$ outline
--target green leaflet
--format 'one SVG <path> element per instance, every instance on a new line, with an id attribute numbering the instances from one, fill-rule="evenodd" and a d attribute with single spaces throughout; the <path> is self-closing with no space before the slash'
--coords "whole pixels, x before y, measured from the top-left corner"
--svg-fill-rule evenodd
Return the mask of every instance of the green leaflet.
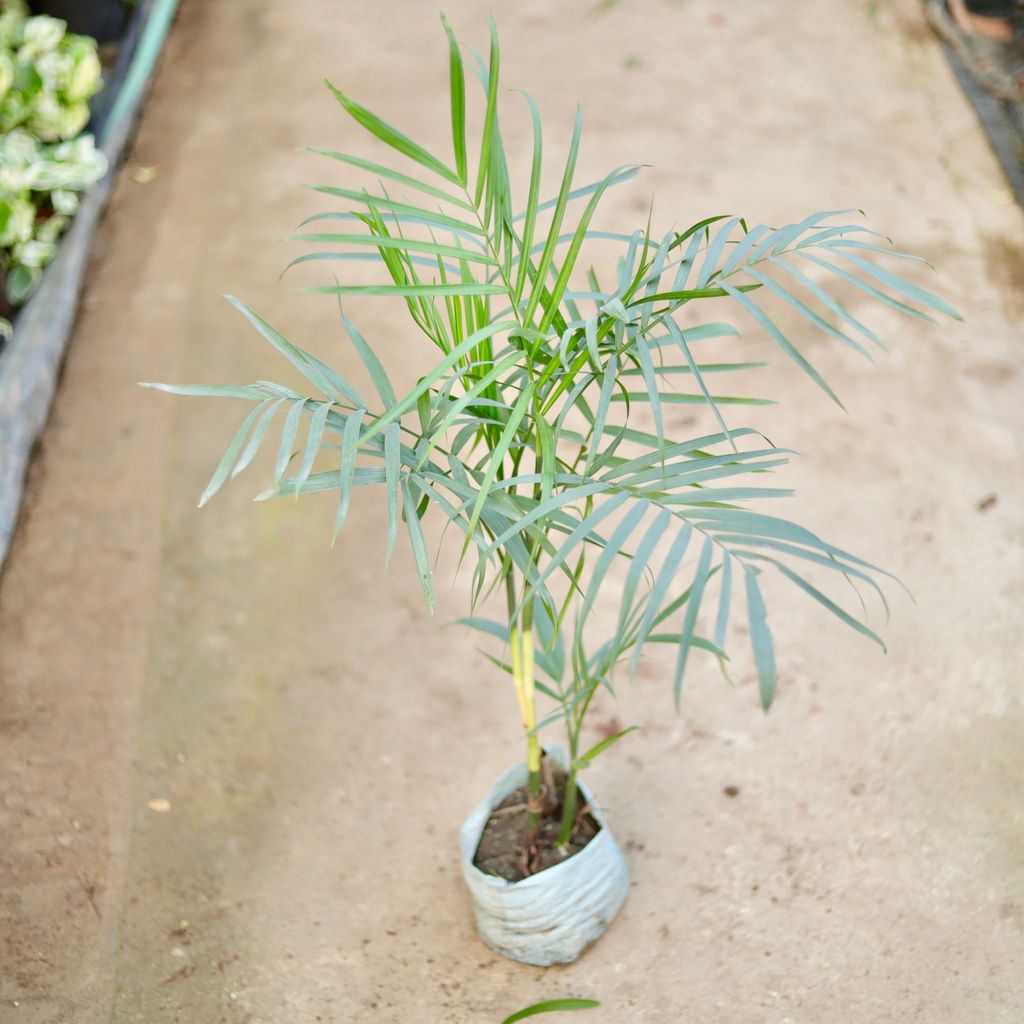
<path id="1" fill-rule="evenodd" d="M 229 444 L 226 451 L 215 470 L 199 501 L 200 508 L 216 493 L 227 479 L 238 458 L 249 431 L 253 423 L 263 410 L 261 405 L 253 409 L 247 416 Z"/>
<path id="2" fill-rule="evenodd" d="M 465 132 L 465 86 L 461 55 L 458 43 L 446 17 L 442 13 L 441 18 L 449 43 L 449 52 L 452 135 L 457 176 L 462 184 L 466 184 L 467 176 L 466 137 Z"/>
<path id="3" fill-rule="evenodd" d="M 265 393 L 254 387 L 246 387 L 226 385 L 173 385 L 160 383 L 140 382 L 141 387 L 153 389 L 176 395 L 199 397 L 228 397 L 241 398 L 253 401 L 263 401 L 267 397 Z"/>
<path id="4" fill-rule="evenodd" d="M 606 575 L 614 563 L 623 553 L 625 543 L 633 532 L 637 528 L 650 507 L 649 502 L 643 500 L 633 505 L 610 535 L 590 575 L 585 595 L 578 615 L 577 641 L 581 641 L 581 631 L 597 598 Z"/>
<path id="5" fill-rule="evenodd" d="M 392 407 L 396 402 L 396 396 L 390 381 L 378 357 L 371 347 L 347 317 L 342 313 L 343 322 L 350 339 L 364 364 L 385 407 Z"/>
<path id="6" fill-rule="evenodd" d="M 532 324 L 534 315 L 546 291 L 544 283 L 551 264 L 558 239 L 558 233 L 565 214 L 578 153 L 582 128 L 582 110 L 578 106 L 572 139 L 570 145 L 560 191 L 554 210 L 548 236 L 539 261 L 533 287 L 523 315 L 523 323 Z M 550 304 L 546 313 L 551 313 L 554 304 Z"/>
<path id="7" fill-rule="evenodd" d="M 459 176 L 451 171 L 440 161 L 424 149 L 390 126 L 368 110 L 348 97 L 329 82 L 325 80 L 326 85 L 350 116 L 387 145 L 415 161 L 425 168 L 456 184 L 461 184 Z"/>
<path id="8" fill-rule="evenodd" d="M 296 497 L 311 473 L 312 467 L 322 444 L 325 424 L 331 409 L 331 403 L 324 402 L 319 404 L 313 412 L 307 436 L 307 440 L 304 455 L 296 481 Z"/>
<path id="9" fill-rule="evenodd" d="M 674 696 L 678 707 L 685 668 L 695 629 L 696 620 L 711 567 L 712 543 L 710 538 L 706 536 L 691 585 L 679 641 L 679 648 L 674 675 Z"/>
<path id="10" fill-rule="evenodd" d="M 705 400 L 722 429 L 723 433 L 728 437 L 735 450 L 735 444 L 719 409 L 716 401 L 711 395 L 704 382 L 703 375 L 691 352 L 684 333 L 679 328 L 671 317 L 666 319 L 665 324 L 667 329 L 682 351 L 687 362 L 687 365 Z"/>
<path id="11" fill-rule="evenodd" d="M 481 296 L 502 294 L 503 290 L 500 286 L 477 283 L 454 283 L 443 285 L 416 284 L 406 285 L 353 285 L 311 286 L 302 290 L 313 293 L 343 295 L 347 294 L 377 296 L 417 297 L 432 298 L 447 296 Z"/>
<path id="12" fill-rule="evenodd" d="M 527 205 L 523 215 L 525 221 L 519 245 L 520 254 L 515 287 L 512 299 L 514 307 L 519 305 L 528 277 L 533 241 L 539 208 L 538 200 L 541 177 L 541 165 L 543 146 L 543 140 L 540 113 L 534 100 L 528 94 L 524 94 L 531 116 L 533 135 L 533 152 Z"/>
<path id="13" fill-rule="evenodd" d="M 339 475 L 339 499 L 335 523 L 334 534 L 336 538 L 346 520 L 355 473 L 360 431 L 363 417 L 363 410 L 359 410 L 346 420 L 343 436 Z"/>
<path id="14" fill-rule="evenodd" d="M 356 406 L 365 406 L 364 402 L 355 390 L 337 373 L 310 354 L 289 342 L 279 332 L 236 297 L 227 294 L 226 299 L 237 308 L 273 347 L 288 359 L 298 371 L 327 397 L 340 400 L 344 398 Z"/>
<path id="15" fill-rule="evenodd" d="M 688 547 L 693 530 L 691 523 L 685 523 L 678 532 L 665 558 L 646 602 L 643 616 L 637 629 L 630 666 L 630 673 L 635 673 L 643 647 L 648 637 L 671 586 L 675 581 L 677 571 Z"/>
<path id="16" fill-rule="evenodd" d="M 611 746 L 627 735 L 638 730 L 639 726 L 630 726 L 600 741 L 584 753 L 579 759 L 581 765 L 587 765 Z"/>
<path id="17" fill-rule="evenodd" d="M 397 531 L 400 478 L 400 432 L 398 423 L 390 423 L 384 434 L 384 468 L 387 493 L 387 531 L 385 565 L 390 562 L 397 536 Z"/>
<path id="18" fill-rule="evenodd" d="M 293 402 L 286 417 L 282 431 L 275 470 L 275 482 L 279 482 L 283 476 L 295 451 L 295 445 L 300 421 L 306 405 L 313 400 L 302 398 Z"/>
<path id="19" fill-rule="evenodd" d="M 722 571 L 722 579 L 720 588 L 719 607 L 717 612 L 714 639 L 714 643 L 719 649 L 724 649 L 731 607 L 733 560 L 727 553 L 723 556 Z"/>
<path id="20" fill-rule="evenodd" d="M 497 265 L 497 261 L 486 253 L 470 251 L 456 246 L 403 238 L 370 234 L 319 232 L 296 233 L 291 236 L 291 240 L 373 247 L 382 250 L 393 250 L 400 253 L 414 253 L 448 257 L 493 267 Z M 473 292 L 452 292 L 446 294 L 473 294 Z M 490 294 L 487 292 L 478 292 L 475 294 Z M 493 294 L 502 294 L 500 290 Z"/>
<path id="21" fill-rule="evenodd" d="M 232 479 L 243 471 L 251 462 L 259 450 L 271 422 L 279 409 L 286 399 L 280 398 L 268 405 L 256 424 L 247 444 L 231 473 Z"/>
<path id="22" fill-rule="evenodd" d="M 791 359 L 841 408 L 845 408 L 832 390 L 819 373 L 758 306 L 739 289 L 723 283 L 722 288 L 728 294 L 752 316 L 755 320 Z"/>
<path id="23" fill-rule="evenodd" d="M 474 209 L 465 199 L 451 194 L 430 184 L 382 165 L 353 155 L 318 147 L 308 147 L 308 151 L 369 171 L 376 178 L 385 178 L 423 192 L 443 201 L 469 211 Z"/>
<path id="24" fill-rule="evenodd" d="M 481 482 L 480 489 L 471 514 L 469 527 L 470 531 L 474 530 L 479 520 L 491 486 L 495 479 L 515 436 L 519 426 L 529 407 L 533 397 L 532 387 L 523 390 L 516 404 L 510 412 L 508 420 L 489 459 L 487 469 Z M 468 537 L 462 549 L 464 554 L 469 543 Z"/>
<path id="25" fill-rule="evenodd" d="M 762 707 L 767 710 L 773 702 L 776 688 L 776 668 L 773 641 L 767 622 L 767 617 L 763 597 L 756 579 L 756 570 L 747 568 L 744 573 L 747 598 L 748 622 L 751 642 L 759 683 Z"/>
<path id="26" fill-rule="evenodd" d="M 413 498 L 409 481 L 403 479 L 402 488 L 406 513 L 405 517 L 413 555 L 421 588 L 429 611 L 433 613 L 435 609 L 435 592 L 427 545 L 416 510 L 416 503 Z"/>
<path id="27" fill-rule="evenodd" d="M 651 575 L 649 563 L 657 544 L 667 529 L 672 517 L 668 509 L 662 509 L 647 528 L 632 554 L 626 580 L 621 592 L 619 622 L 616 635 L 624 641 L 629 631 L 629 625 L 637 613 L 637 609 L 633 607 L 634 598 L 642 576 Z"/>
<path id="28" fill-rule="evenodd" d="M 487 103 L 481 142 L 478 172 L 475 194 L 475 205 L 479 207 L 491 164 L 491 152 L 497 130 L 497 102 L 500 66 L 500 52 L 496 25 L 493 18 L 489 18 L 490 42 L 490 62 L 487 74 Z"/>

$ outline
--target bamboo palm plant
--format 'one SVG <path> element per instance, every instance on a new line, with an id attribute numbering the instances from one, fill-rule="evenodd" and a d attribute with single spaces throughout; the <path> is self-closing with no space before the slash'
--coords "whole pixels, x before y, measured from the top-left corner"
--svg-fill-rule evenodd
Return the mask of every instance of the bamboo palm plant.
<path id="1" fill-rule="evenodd" d="M 780 574 L 838 619 L 881 645 L 879 636 L 807 577 L 837 575 L 884 596 L 874 566 L 797 525 L 751 506 L 792 493 L 761 482 L 792 454 L 771 444 L 755 429 L 726 423 L 726 411 L 764 400 L 722 393 L 719 381 L 766 364 L 727 360 L 713 350 L 738 333 L 729 323 L 693 315 L 714 299 L 745 313 L 831 400 L 840 401 L 816 368 L 787 336 L 762 300 L 796 313 L 824 334 L 866 357 L 882 340 L 832 295 L 829 282 L 915 318 L 930 319 L 927 310 L 958 316 L 944 301 L 882 265 L 897 253 L 846 211 L 816 214 L 783 227 L 749 226 L 741 217 L 706 217 L 685 230 L 614 232 L 591 227 L 604 194 L 635 177 L 638 167 L 619 167 L 594 184 L 575 183 L 582 119 L 577 115 L 557 193 L 544 198 L 541 117 L 532 98 L 524 97 L 533 132 L 532 163 L 524 199 L 517 206 L 500 129 L 499 40 L 492 23 L 489 60 L 460 45 L 443 17 L 449 49 L 452 156 L 443 161 L 328 83 L 340 106 L 390 154 L 382 164 L 331 149 L 315 152 L 364 176 L 368 184 L 311 186 L 337 206 L 308 219 L 297 238 L 316 247 L 295 261 L 368 261 L 382 272 L 378 284 L 326 282 L 311 292 L 389 297 L 405 305 L 411 324 L 437 351 L 436 365 L 405 394 L 398 393 L 374 347 L 341 312 L 349 339 L 376 392 L 367 397 L 338 372 L 291 342 L 238 299 L 228 299 L 310 384 L 308 392 L 264 381 L 244 386 L 153 386 L 172 393 L 240 399 L 253 404 L 202 494 L 201 505 L 250 464 L 276 423 L 280 426 L 274 481 L 259 499 L 327 491 L 338 493 L 335 534 L 344 527 L 354 487 L 376 485 L 385 493 L 387 558 L 404 531 L 428 607 L 434 608 L 433 552 L 422 522 L 430 514 L 456 529 L 472 574 L 470 623 L 500 643 L 492 660 L 511 675 L 526 738 L 531 822 L 552 804 L 538 732 L 550 722 L 563 722 L 570 754 L 559 842 L 567 842 L 575 813 L 575 774 L 623 734 L 583 751 L 580 738 L 588 707 L 618 667 L 632 671 L 649 643 L 676 647 L 672 689 L 677 703 L 692 649 L 704 649 L 725 663 L 727 635 L 738 605 L 744 607 L 763 706 L 768 709 L 776 689 L 775 659 L 760 579 L 766 570 Z M 666 413 L 681 405 L 706 407 L 710 431 L 694 437 L 669 436 Z M 485 106 L 481 136 L 471 145 L 466 129 L 467 71 L 479 81 Z M 583 260 L 588 249 L 614 255 L 617 271 L 603 277 Z M 610 630 L 594 624 L 595 610 L 617 602 Z M 477 604 L 504 605 L 498 619 L 476 614 Z M 542 716 L 538 693 L 552 705 Z"/>

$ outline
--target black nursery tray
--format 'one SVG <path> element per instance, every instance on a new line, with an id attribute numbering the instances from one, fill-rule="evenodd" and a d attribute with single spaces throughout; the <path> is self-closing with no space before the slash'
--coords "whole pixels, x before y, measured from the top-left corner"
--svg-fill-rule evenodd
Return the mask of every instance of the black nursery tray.
<path id="1" fill-rule="evenodd" d="M 122 0 L 30 0 L 29 6 L 33 14 L 44 14 L 63 19 L 68 25 L 69 31 L 95 38 L 100 45 L 120 42 L 125 37 L 128 24 L 134 20 L 131 5 Z"/>
<path id="2" fill-rule="evenodd" d="M 7 552 L 19 512 L 25 476 L 33 448 L 45 424 L 77 310 L 78 300 L 91 244 L 111 190 L 113 179 L 137 118 L 160 51 L 177 8 L 178 0 L 141 0 L 124 23 L 114 67 L 107 74 L 103 90 L 93 102 L 89 127 L 108 160 L 109 172 L 83 195 L 79 209 L 63 239 L 57 256 L 44 272 L 38 290 L 15 317 L 13 337 L 0 350 L 0 567 Z M 34 9 L 61 16 L 67 13 L 71 31 L 95 30 L 101 38 L 112 29 L 86 23 L 89 18 L 114 15 L 109 0 L 77 0 L 63 4 L 58 0 L 33 4 Z"/>

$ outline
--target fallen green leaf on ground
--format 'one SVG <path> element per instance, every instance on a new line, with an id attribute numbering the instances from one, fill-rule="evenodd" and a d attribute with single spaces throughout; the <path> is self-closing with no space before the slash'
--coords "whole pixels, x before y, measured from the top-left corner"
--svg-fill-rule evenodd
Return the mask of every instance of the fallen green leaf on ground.
<path id="1" fill-rule="evenodd" d="M 505 1019 L 501 1024 L 514 1024 L 519 1021 L 538 1014 L 561 1011 L 579 1010 L 593 1008 L 601 1005 L 598 1001 L 589 999 L 567 998 L 561 998 L 537 1003 L 516 1012 Z"/>

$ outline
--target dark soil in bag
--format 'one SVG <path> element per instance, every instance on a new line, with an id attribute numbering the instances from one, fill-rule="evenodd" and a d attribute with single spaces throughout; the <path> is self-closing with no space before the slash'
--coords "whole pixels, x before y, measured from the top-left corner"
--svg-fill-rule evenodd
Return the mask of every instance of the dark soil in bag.
<path id="1" fill-rule="evenodd" d="M 561 823 L 561 799 L 551 813 L 544 815 L 531 835 L 527 823 L 527 787 L 523 786 L 511 793 L 493 810 L 480 838 L 473 863 L 481 871 L 515 882 L 557 864 L 582 850 L 600 832 L 600 826 L 591 813 L 582 792 L 577 788 L 577 813 L 569 842 L 562 851 L 557 848 L 556 843 Z M 555 792 L 564 794 L 567 775 L 557 769 L 554 773 Z"/>

